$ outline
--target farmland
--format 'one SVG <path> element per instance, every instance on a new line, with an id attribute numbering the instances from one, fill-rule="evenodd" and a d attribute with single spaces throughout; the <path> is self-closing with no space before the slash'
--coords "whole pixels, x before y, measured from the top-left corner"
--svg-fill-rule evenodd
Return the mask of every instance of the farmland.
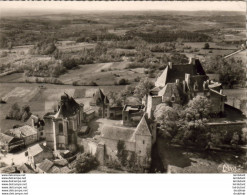
<path id="1" fill-rule="evenodd" d="M 0 86 L 0 98 L 7 102 L 6 104 L 0 104 L 0 127 L 3 132 L 11 128 L 15 125 L 21 124 L 24 122 L 13 120 L 6 120 L 5 117 L 9 111 L 13 103 L 17 102 L 21 106 L 26 105 L 26 104 L 30 105 L 31 111 L 32 113 L 37 115 L 42 116 L 47 112 L 53 111 L 55 105 L 57 105 L 61 95 L 65 93 L 75 98 L 77 102 L 84 103 L 85 109 L 89 107 L 89 103 L 94 92 L 97 88 L 97 86 L 93 87 L 93 86 L 88 87 L 86 86 L 56 85 L 48 84 L 43 88 L 39 88 L 40 84 L 32 83 L 31 84 L 25 83 L 18 83 L 20 84 L 12 83 L 2 83 Z M 118 91 L 124 88 L 124 86 L 102 86 L 101 88 L 106 94 L 110 91 Z"/>
<path id="2" fill-rule="evenodd" d="M 38 20 L 35 15 L 12 17 L 2 15 L 0 25 L 0 74 L 6 74 L 0 76 L 0 97 L 8 104 L 0 104 L 0 128 L 4 131 L 14 125 L 22 122 L 5 120 L 5 117 L 13 103 L 17 102 L 21 106 L 28 104 L 31 108 L 31 112 L 43 116 L 47 111 L 52 111 L 60 97 L 65 92 L 73 97 L 87 107 L 94 90 L 99 87 L 106 93 L 110 91 L 117 92 L 125 88 L 125 84 L 135 86 L 141 78 L 146 77 L 154 81 L 171 60 L 174 64 L 186 63 L 189 57 L 198 57 L 203 63 L 216 56 L 222 57 L 239 49 L 246 40 L 245 29 L 245 15 L 241 12 L 206 12 L 117 12 L 77 13 L 71 14 L 61 13 L 40 15 Z M 245 50 L 231 57 L 246 62 Z M 209 43 L 209 48 L 205 48 L 205 43 Z M 234 93 L 228 94 L 233 97 Z"/>

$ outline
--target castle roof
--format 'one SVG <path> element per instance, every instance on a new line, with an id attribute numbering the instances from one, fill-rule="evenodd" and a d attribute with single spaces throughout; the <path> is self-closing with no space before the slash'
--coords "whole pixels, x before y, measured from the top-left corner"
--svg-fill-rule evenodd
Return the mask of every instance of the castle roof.
<path id="1" fill-rule="evenodd" d="M 176 81 L 176 79 L 183 80 L 184 80 L 185 76 L 186 73 L 192 75 L 206 75 L 200 62 L 197 58 L 193 62 L 193 63 L 185 65 L 177 65 L 167 66 L 163 72 L 160 76 L 155 83 L 155 86 L 158 87 L 163 87 L 168 83 L 172 83 Z"/>
<path id="2" fill-rule="evenodd" d="M 130 141 L 130 140 L 133 135 L 135 131 L 135 128 L 120 126 L 104 125 L 102 128 L 101 133 L 101 137 L 103 138 L 117 140 Z"/>
<path id="3" fill-rule="evenodd" d="M 179 85 L 175 83 L 167 83 L 163 89 L 159 91 L 158 95 L 164 97 L 171 97 L 173 95 L 177 97 L 181 97 L 183 94 L 182 88 L 180 84 Z"/>

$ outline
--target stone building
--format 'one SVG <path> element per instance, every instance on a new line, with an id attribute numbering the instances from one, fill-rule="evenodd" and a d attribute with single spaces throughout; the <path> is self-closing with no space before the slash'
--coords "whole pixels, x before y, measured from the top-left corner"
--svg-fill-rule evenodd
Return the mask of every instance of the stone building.
<path id="1" fill-rule="evenodd" d="M 128 158 L 134 154 L 137 158 L 137 164 L 142 167 L 149 167 L 151 160 L 151 152 L 152 146 L 156 140 L 156 124 L 152 120 L 148 119 L 144 113 L 139 121 L 138 125 L 134 127 L 132 126 L 114 125 L 110 125 L 104 124 L 100 130 L 101 134 L 92 138 L 83 139 L 79 139 L 78 143 L 83 146 L 85 152 L 88 152 L 96 156 L 100 163 L 101 164 L 105 164 L 112 161 L 117 160 L 118 146 L 119 141 L 122 141 L 124 144 L 125 150 L 128 154 Z"/>
<path id="2" fill-rule="evenodd" d="M 156 137 L 156 127 L 150 122 L 144 114 L 136 127 L 117 126 L 105 125 L 103 126 L 101 132 L 101 145 L 103 145 L 105 149 L 105 161 L 111 160 L 117 158 L 117 146 L 119 141 L 123 141 L 125 146 L 125 150 L 129 152 L 130 156 L 132 152 L 137 156 L 137 160 L 140 165 L 144 166 L 148 166 L 151 160 L 151 150 L 152 146 L 155 141 Z"/>
<path id="3" fill-rule="evenodd" d="M 93 95 L 92 99 L 90 103 L 90 106 L 95 108 L 96 112 L 96 116 L 103 118 L 105 118 L 107 115 L 107 106 L 109 105 L 109 101 L 107 96 L 104 94 L 100 88 L 98 88 Z"/>
<path id="4" fill-rule="evenodd" d="M 0 133 L 0 146 L 1 150 L 6 150 L 4 151 L 9 152 L 15 149 L 20 149 L 24 147 L 24 141 L 22 139 L 18 138 L 8 135 L 4 134 L 5 133 Z"/>
<path id="5" fill-rule="evenodd" d="M 125 105 L 122 112 L 122 117 L 123 125 L 125 126 L 129 126 L 136 127 L 140 121 L 144 113 L 144 106 L 142 105 Z"/>
<path id="6" fill-rule="evenodd" d="M 155 83 L 155 88 L 151 90 L 146 101 L 147 101 L 147 106 L 146 110 L 149 118 L 153 118 L 153 113 L 157 105 L 161 103 L 177 104 L 184 105 L 196 96 L 199 95 L 207 97 L 211 102 L 211 114 L 220 115 L 224 112 L 224 105 L 227 99 L 222 90 L 222 84 L 208 80 L 208 77 L 203 69 L 199 60 L 197 59 L 191 59 L 189 64 L 185 65 L 173 65 L 170 63 L 165 69 Z"/>
<path id="7" fill-rule="evenodd" d="M 44 116 L 45 126 L 45 133 L 47 146 L 55 150 L 60 149 L 68 149 L 69 146 L 76 145 L 77 139 L 77 133 L 80 129 L 84 122 L 84 114 L 83 109 L 84 105 L 83 104 L 79 104 L 71 97 L 70 97 L 66 94 L 61 96 L 60 104 L 59 107 L 58 112 L 54 113 L 48 113 Z"/>
<path id="8" fill-rule="evenodd" d="M 53 159 L 53 153 L 51 149 L 46 146 L 42 144 L 37 144 L 33 146 L 28 148 L 27 152 L 28 162 L 34 169 L 36 168 L 36 164 L 41 163 L 43 160 L 48 159 Z"/>
<path id="9" fill-rule="evenodd" d="M 35 115 L 31 115 L 31 116 L 26 123 L 34 128 L 38 129 L 37 130 L 37 139 L 39 140 L 43 140 L 45 139 L 44 124 L 45 126 L 44 120 L 40 119 L 39 117 Z"/>
<path id="10" fill-rule="evenodd" d="M 111 105 L 107 106 L 106 117 L 109 119 L 117 119 L 122 118 L 122 114 L 123 108 L 122 106 L 109 106 Z"/>
<path id="11" fill-rule="evenodd" d="M 24 126 L 8 130 L 8 131 L 5 133 L 9 135 L 23 140 L 25 145 L 27 146 L 31 144 L 36 143 L 38 140 L 38 136 L 37 129 L 33 127 L 28 125 L 24 125 Z"/>

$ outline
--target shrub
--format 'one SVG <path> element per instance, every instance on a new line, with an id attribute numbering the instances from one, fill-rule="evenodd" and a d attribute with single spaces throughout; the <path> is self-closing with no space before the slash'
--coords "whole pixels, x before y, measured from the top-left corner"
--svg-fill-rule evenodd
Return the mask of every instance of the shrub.
<path id="1" fill-rule="evenodd" d="M 118 81 L 118 85 L 127 85 L 128 84 L 128 80 L 123 78 Z"/>
<path id="2" fill-rule="evenodd" d="M 78 154 L 76 159 L 76 163 L 75 167 L 78 173 L 85 173 L 95 168 L 99 165 L 99 163 L 96 158 L 89 153 L 85 153 L 81 154 L 82 153 Z"/>
<path id="3" fill-rule="evenodd" d="M 135 78 L 134 79 L 135 82 L 139 82 L 141 78 L 139 76 Z"/>

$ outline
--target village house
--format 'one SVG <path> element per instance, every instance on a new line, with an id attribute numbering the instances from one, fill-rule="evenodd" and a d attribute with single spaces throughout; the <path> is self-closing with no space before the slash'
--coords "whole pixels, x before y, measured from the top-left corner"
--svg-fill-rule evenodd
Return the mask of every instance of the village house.
<path id="1" fill-rule="evenodd" d="M 58 164 L 58 161 L 62 161 L 60 159 L 52 161 L 53 160 L 46 159 L 41 162 L 42 163 L 37 164 L 37 168 L 36 169 L 38 173 L 72 173 L 72 170 L 68 168 L 68 162 L 65 163 L 65 162 L 67 160 L 63 159 L 63 162 L 59 162 Z"/>
<path id="2" fill-rule="evenodd" d="M 113 119 L 113 120 L 117 119 L 121 119 L 122 117 L 122 113 L 123 107 L 121 106 L 109 106 L 111 105 L 107 106 L 107 116 L 106 114 L 107 119 Z"/>
<path id="3" fill-rule="evenodd" d="M 0 146 L 2 151 L 10 152 L 15 149 L 19 149 L 24 147 L 24 141 L 22 139 L 8 135 L 4 134 L 5 133 L 0 133 Z"/>
<path id="4" fill-rule="evenodd" d="M 44 140 L 45 138 L 44 126 L 45 126 L 44 120 L 41 119 L 37 116 L 32 114 L 28 120 L 27 119 L 26 124 L 36 129 L 37 131 L 37 137 L 38 141 L 40 140 Z"/>
<path id="5" fill-rule="evenodd" d="M 37 129 L 33 127 L 28 125 L 24 125 L 24 126 L 8 130 L 6 133 L 8 135 L 12 136 L 16 138 L 23 139 L 25 146 L 27 146 L 31 144 L 35 143 L 39 140 L 38 139 Z"/>
<path id="6" fill-rule="evenodd" d="M 33 146 L 28 148 L 27 151 L 28 162 L 34 169 L 36 168 L 36 164 L 40 163 L 45 159 L 53 159 L 53 153 L 51 149 L 43 144 L 36 144 Z"/>
<path id="7" fill-rule="evenodd" d="M 46 159 L 44 160 L 40 163 L 38 163 L 36 169 L 38 173 L 49 173 L 49 172 L 53 166 L 55 164 L 50 160 Z"/>
<path id="8" fill-rule="evenodd" d="M 95 110 L 95 116 L 102 118 L 113 119 L 118 119 L 122 118 L 122 111 L 123 107 L 121 106 L 111 105 L 110 102 L 108 98 L 103 92 L 100 88 L 98 88 L 93 95 L 92 99 L 90 103 L 91 109 Z"/>
<path id="9" fill-rule="evenodd" d="M 27 163 L 23 163 L 22 165 L 17 168 L 20 172 L 20 173 L 24 174 L 25 173 L 31 174 L 36 173 L 32 167 L 28 164 Z"/>
<path id="10" fill-rule="evenodd" d="M 144 113 L 144 106 L 142 105 L 125 105 L 122 111 L 122 117 L 123 125 L 125 126 L 129 126 L 136 127 L 140 121 Z"/>
<path id="11" fill-rule="evenodd" d="M 94 108 L 96 112 L 96 116 L 98 117 L 105 118 L 107 115 L 107 106 L 109 105 L 109 101 L 108 97 L 104 94 L 100 88 L 98 88 L 93 95 L 91 102 L 90 101 L 90 106 Z"/>

